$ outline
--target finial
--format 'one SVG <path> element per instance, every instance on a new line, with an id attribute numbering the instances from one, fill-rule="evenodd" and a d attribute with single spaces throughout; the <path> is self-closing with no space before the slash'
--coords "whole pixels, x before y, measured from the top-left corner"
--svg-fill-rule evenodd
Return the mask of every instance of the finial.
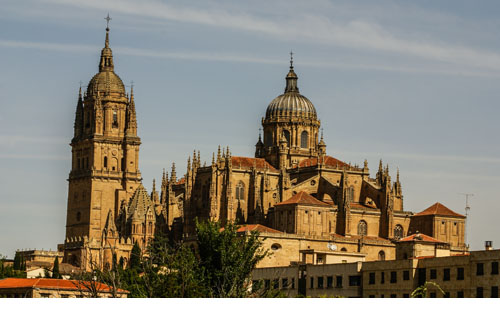
<path id="1" fill-rule="evenodd" d="M 293 52 L 291 49 L 290 54 L 290 69 L 293 69 Z"/>
<path id="2" fill-rule="evenodd" d="M 213 151 L 212 161 L 212 165 L 216 164 L 215 163 L 215 154 Z"/>
<path id="3" fill-rule="evenodd" d="M 155 184 L 155 178 L 153 178 L 153 183 L 152 188 L 154 193 L 156 187 Z"/>
<path id="4" fill-rule="evenodd" d="M 106 30 L 110 31 L 109 30 L 109 21 L 113 19 L 109 16 L 109 11 L 106 18 L 104 18 L 107 22 Z"/>
<path id="5" fill-rule="evenodd" d="M 259 128 L 259 140 L 261 140 L 261 136 L 262 128 Z"/>
<path id="6" fill-rule="evenodd" d="M 198 150 L 197 158 L 198 164 L 199 166 L 201 164 L 200 151 Z"/>
<path id="7" fill-rule="evenodd" d="M 133 96 L 133 92 L 134 82 L 133 80 L 130 82 L 131 86 L 131 96 Z"/>
<path id="8" fill-rule="evenodd" d="M 221 149 L 220 144 L 218 147 L 217 160 L 220 160 L 221 156 Z"/>
<path id="9" fill-rule="evenodd" d="M 399 180 L 399 167 L 397 167 L 397 183 L 401 182 Z"/>
<path id="10" fill-rule="evenodd" d="M 321 128 L 321 141 L 323 141 L 323 128 Z"/>

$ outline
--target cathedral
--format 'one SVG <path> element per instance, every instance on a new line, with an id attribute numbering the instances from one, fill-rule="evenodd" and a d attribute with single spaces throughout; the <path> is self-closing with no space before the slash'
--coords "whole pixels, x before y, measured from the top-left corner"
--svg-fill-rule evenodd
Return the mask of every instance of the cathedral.
<path id="1" fill-rule="evenodd" d="M 321 122 L 313 103 L 300 93 L 292 57 L 286 78 L 284 92 L 271 101 L 262 120 L 263 137 L 259 134 L 255 149 L 255 157 L 236 156 L 227 148 L 217 148 L 210 164 L 201 164 L 200 152 L 194 152 L 188 159 L 186 172 L 178 178 L 174 163 L 169 176 L 164 170 L 158 192 L 154 181 L 150 194 L 144 188 L 139 167 L 139 148 L 142 142 L 138 136 L 133 87 L 127 93 L 121 79 L 115 72 L 113 56 L 109 41 L 109 28 L 106 28 L 105 45 L 101 52 L 99 71 L 90 81 L 84 94 L 80 89 L 76 110 L 72 146 L 72 163 L 69 180 L 64 261 L 88 270 L 93 265 L 105 267 L 118 260 L 126 265 L 135 242 L 144 250 L 157 232 L 168 233 L 174 240 L 189 240 L 194 238 L 196 220 L 234 222 L 241 225 L 240 232 L 259 231 L 264 238 L 264 246 L 273 251 L 259 266 L 285 266 L 312 258 L 315 263 L 361 260 L 389 260 L 395 258 L 395 244 L 399 239 L 419 231 L 447 243 L 451 253 L 464 253 L 467 249 L 464 239 L 465 217 L 437 203 L 417 214 L 404 210 L 402 187 L 397 170 L 395 180 L 391 179 L 389 168 L 380 163 L 373 179 L 366 160 L 362 166 L 349 164 L 327 154 L 327 146 L 320 131 Z"/>

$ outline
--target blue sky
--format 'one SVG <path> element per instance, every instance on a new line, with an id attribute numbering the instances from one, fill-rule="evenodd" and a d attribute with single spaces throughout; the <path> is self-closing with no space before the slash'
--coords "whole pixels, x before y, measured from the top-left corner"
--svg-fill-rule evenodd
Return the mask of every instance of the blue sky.
<path id="1" fill-rule="evenodd" d="M 140 135 L 142 139 L 140 166 L 146 187 L 175 161 L 179 175 L 184 172 L 187 158 L 194 149 L 201 151 L 202 160 L 209 162 L 218 145 L 229 145 L 234 155 L 253 156 L 261 119 L 269 102 L 283 91 L 290 49 L 294 51 L 300 91 L 314 103 L 322 123 L 328 154 L 345 161 L 361 164 L 366 157 L 373 176 L 381 157 L 393 174 L 400 169 L 406 210 L 419 212 L 437 201 L 462 214 L 466 203 L 462 193 L 473 193 L 468 238 L 473 249 L 482 249 L 484 240 L 494 240 L 494 246 L 500 245 L 498 217 L 500 150 L 499 142 L 500 36 L 499 2 L 495 1 L 335 1 L 232 1 L 86 0 L 0 0 L 0 253 L 12 257 L 16 248 L 53 248 L 64 239 L 70 147 L 79 81 L 87 83 L 97 70 L 99 55 L 104 42 L 105 15 L 109 12 L 112 18 L 110 40 L 114 55 L 116 71 L 127 86 L 133 79 Z"/>

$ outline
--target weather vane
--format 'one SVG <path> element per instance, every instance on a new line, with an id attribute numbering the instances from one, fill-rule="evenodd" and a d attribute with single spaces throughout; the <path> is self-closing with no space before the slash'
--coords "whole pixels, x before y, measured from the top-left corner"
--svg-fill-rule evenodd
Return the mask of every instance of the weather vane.
<path id="1" fill-rule="evenodd" d="M 109 21 L 113 19 L 109 16 L 109 12 L 107 15 L 107 17 L 103 18 L 107 21 L 107 25 L 106 29 L 109 29 Z"/>

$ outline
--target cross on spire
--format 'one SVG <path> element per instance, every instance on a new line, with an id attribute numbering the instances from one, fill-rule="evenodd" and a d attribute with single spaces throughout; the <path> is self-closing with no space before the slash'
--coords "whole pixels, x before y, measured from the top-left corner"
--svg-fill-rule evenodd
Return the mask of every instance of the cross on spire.
<path id="1" fill-rule="evenodd" d="M 109 30 L 109 21 L 113 19 L 109 16 L 109 14 L 108 12 L 107 17 L 103 18 L 107 21 L 107 25 L 106 29 Z"/>
<path id="2" fill-rule="evenodd" d="M 293 68 L 293 52 L 291 49 L 290 54 L 290 68 Z"/>

